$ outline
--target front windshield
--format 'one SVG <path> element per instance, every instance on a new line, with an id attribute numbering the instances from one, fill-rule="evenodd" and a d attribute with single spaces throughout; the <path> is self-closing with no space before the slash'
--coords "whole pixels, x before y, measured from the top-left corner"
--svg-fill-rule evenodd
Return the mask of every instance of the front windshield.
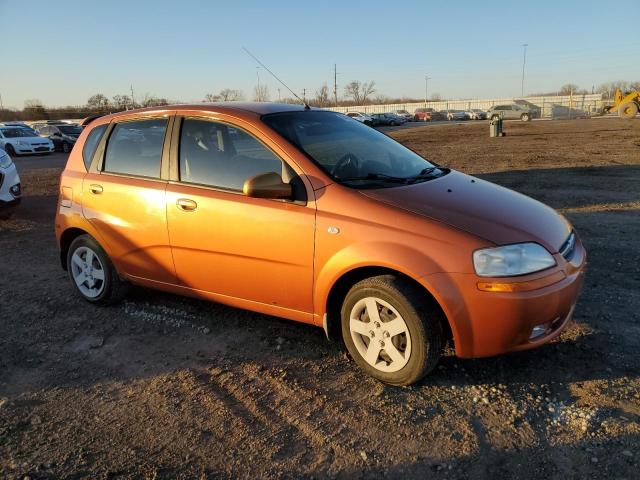
<path id="1" fill-rule="evenodd" d="M 82 131 L 80 127 L 72 125 L 67 126 L 63 126 L 59 125 L 57 127 L 63 134 L 70 135 L 79 135 Z"/>
<path id="2" fill-rule="evenodd" d="M 29 130 L 22 128 L 3 128 L 1 130 L 4 136 L 8 138 L 28 137 L 32 137 L 33 135 Z"/>
<path id="3" fill-rule="evenodd" d="M 446 173 L 394 140 L 376 130 L 339 113 L 313 110 L 300 112 L 287 112 L 264 115 L 261 120 L 305 153 L 333 179 L 353 187 L 364 188 L 375 186 L 391 186 L 427 180 L 425 174 L 430 173 L 430 178 Z"/>

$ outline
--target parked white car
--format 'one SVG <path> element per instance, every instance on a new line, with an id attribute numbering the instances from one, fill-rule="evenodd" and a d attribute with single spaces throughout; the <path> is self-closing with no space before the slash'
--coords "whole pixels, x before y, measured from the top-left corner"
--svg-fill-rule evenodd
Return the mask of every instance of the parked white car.
<path id="1" fill-rule="evenodd" d="M 373 126 L 373 118 L 361 112 L 347 112 L 346 115 L 356 120 L 369 126 Z"/>
<path id="2" fill-rule="evenodd" d="M 4 149 L 9 155 L 16 155 L 42 153 L 48 154 L 54 151 L 54 143 L 49 139 L 35 135 L 25 128 L 17 127 L 0 127 L 0 147 Z"/>
<path id="3" fill-rule="evenodd" d="M 20 202 L 21 194 L 21 190 L 20 179 L 16 167 L 8 153 L 4 150 L 0 148 L 0 219 L 7 219 Z"/>

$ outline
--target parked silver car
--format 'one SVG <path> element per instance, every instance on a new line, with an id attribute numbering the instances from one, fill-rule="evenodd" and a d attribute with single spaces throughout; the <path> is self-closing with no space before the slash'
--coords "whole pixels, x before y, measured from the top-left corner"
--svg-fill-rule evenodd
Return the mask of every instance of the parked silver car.
<path id="1" fill-rule="evenodd" d="M 443 112 L 446 114 L 447 120 L 452 121 L 460 121 L 467 120 L 471 119 L 471 118 L 468 113 L 462 110 L 449 110 Z"/>
<path id="2" fill-rule="evenodd" d="M 400 117 L 405 118 L 407 122 L 414 121 L 414 115 L 403 109 L 397 109 L 399 110 L 394 110 L 390 113 L 392 113 Z"/>
<path id="3" fill-rule="evenodd" d="M 515 104 L 511 104 L 497 105 L 490 108 L 487 112 L 488 119 L 496 119 L 502 117 L 505 119 L 517 119 L 527 122 L 536 116 L 535 111 L 525 105 Z"/>
<path id="4" fill-rule="evenodd" d="M 478 109 L 471 109 L 466 112 L 470 117 L 473 120 L 483 120 L 487 119 L 487 114 L 484 110 Z"/>

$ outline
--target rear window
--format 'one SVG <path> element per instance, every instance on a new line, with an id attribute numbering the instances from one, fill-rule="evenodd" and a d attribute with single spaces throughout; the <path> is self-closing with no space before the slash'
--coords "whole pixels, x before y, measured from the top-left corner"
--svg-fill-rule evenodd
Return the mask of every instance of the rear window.
<path id="1" fill-rule="evenodd" d="M 103 170 L 107 172 L 155 178 L 159 178 L 163 143 L 168 119 L 149 119 L 119 123 L 114 127 L 107 144 Z"/>
<path id="2" fill-rule="evenodd" d="M 88 171 L 95 152 L 99 142 L 103 135 L 108 125 L 109 124 L 105 124 L 95 127 L 89 134 L 86 140 L 82 151 L 83 159 L 85 167 Z"/>

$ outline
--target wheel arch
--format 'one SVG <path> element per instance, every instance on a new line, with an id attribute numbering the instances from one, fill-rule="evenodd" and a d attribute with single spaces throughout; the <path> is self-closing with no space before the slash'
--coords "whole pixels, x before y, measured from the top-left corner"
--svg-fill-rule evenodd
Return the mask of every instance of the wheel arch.
<path id="1" fill-rule="evenodd" d="M 398 270 L 383 266 L 371 265 L 369 266 L 359 266 L 345 272 L 335 280 L 330 289 L 326 299 L 324 310 L 323 327 L 328 338 L 333 341 L 342 342 L 341 316 L 340 313 L 343 299 L 351 287 L 360 281 L 371 277 L 383 275 L 393 275 L 402 279 L 425 293 L 427 301 L 433 304 L 441 313 L 442 326 L 446 341 L 454 338 L 451 327 L 451 321 L 433 293 L 425 284 L 410 276 Z"/>
<path id="2" fill-rule="evenodd" d="M 59 243 L 60 245 L 60 260 L 62 268 L 66 271 L 67 269 L 67 258 L 68 252 L 72 242 L 78 237 L 82 235 L 91 235 L 90 233 L 80 228 L 76 227 L 70 227 L 65 230 L 61 235 Z"/>

